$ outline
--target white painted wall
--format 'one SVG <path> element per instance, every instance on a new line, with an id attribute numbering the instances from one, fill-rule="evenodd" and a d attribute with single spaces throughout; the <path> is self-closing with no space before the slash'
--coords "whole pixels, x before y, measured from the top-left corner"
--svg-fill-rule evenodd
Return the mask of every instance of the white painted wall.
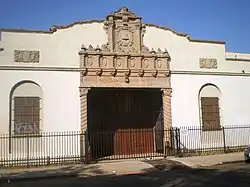
<path id="1" fill-rule="evenodd" d="M 92 46 L 101 45 L 107 42 L 107 37 L 102 23 L 93 23 L 91 24 L 81 24 L 75 25 L 66 29 L 60 29 L 54 33 L 32 33 L 10 32 L 2 32 L 1 35 L 0 47 L 5 48 L 0 53 L 0 69 L 4 66 L 51 67 L 70 67 L 79 68 L 79 59 L 78 52 L 83 44 L 87 47 L 90 43 Z M 63 131 L 80 130 L 80 110 L 79 93 L 78 88 L 80 84 L 80 75 L 78 72 L 32 71 L 0 71 L 0 82 L 2 86 L 0 93 L 0 133 L 7 133 L 9 125 L 9 94 L 12 87 L 21 80 L 30 80 L 35 82 L 40 85 L 43 91 L 44 103 L 44 114 L 43 131 Z M 173 89 L 172 98 L 172 110 L 173 126 L 192 126 L 199 127 L 200 123 L 198 94 L 200 89 L 204 84 L 211 83 L 217 85 L 221 92 L 221 125 L 241 125 L 250 123 L 250 117 L 249 113 L 250 109 L 250 90 L 247 85 L 250 83 L 250 77 L 236 76 L 194 75 L 171 74 L 171 84 Z M 218 72 L 216 73 L 225 72 L 241 73 L 243 69 L 246 73 L 250 72 L 250 54 L 237 54 L 238 58 L 244 61 L 232 60 L 236 53 L 225 53 L 225 44 L 219 44 L 205 43 L 190 41 L 188 38 L 174 34 L 173 32 L 150 26 L 147 26 L 144 38 L 144 43 L 147 47 L 156 49 L 161 48 L 162 50 L 167 49 L 171 57 L 171 62 L 170 69 L 173 71 Z M 14 50 L 36 50 L 40 51 L 40 62 L 36 64 L 14 63 Z M 199 69 L 199 58 L 217 58 L 218 62 L 218 69 Z M 202 141 L 201 134 L 190 134 L 186 138 L 191 141 Z M 226 60 L 226 58 L 231 58 L 231 60 Z M 229 132 L 228 137 L 232 136 Z M 248 140 L 246 137 L 242 139 Z"/>
<path id="2" fill-rule="evenodd" d="M 179 36 L 175 34 L 171 31 L 163 30 L 159 28 L 151 27 L 147 27 L 146 32 L 144 38 L 144 44 L 150 48 L 156 48 L 167 49 L 171 57 L 171 62 L 170 69 L 173 71 L 190 71 L 223 72 L 230 72 L 241 73 L 244 69 L 246 73 L 250 71 L 250 54 L 232 53 L 225 53 L 225 45 L 223 44 L 206 43 L 189 41 L 186 37 Z M 218 69 L 203 69 L 199 68 L 199 58 L 216 58 L 218 62 Z M 243 61 L 231 60 L 226 60 L 226 58 L 230 58 L 235 55 Z"/>
<path id="3" fill-rule="evenodd" d="M 250 114 L 249 116 L 250 108 L 250 90 L 248 86 L 250 83 L 250 77 L 232 76 L 190 75 L 172 75 L 171 80 L 173 92 L 172 93 L 172 124 L 176 127 L 181 127 L 180 139 L 183 146 L 190 149 L 195 149 L 216 148 L 224 146 L 224 141 L 226 142 L 226 146 L 242 146 L 250 144 L 250 140 L 249 136 L 250 130 Z M 202 132 L 200 129 L 201 124 L 200 115 L 199 96 L 199 92 L 202 86 L 209 83 L 216 85 L 220 91 L 220 106 L 221 124 L 225 129 L 225 141 L 223 138 L 223 131 L 209 132 Z"/>
<path id="4" fill-rule="evenodd" d="M 246 86 L 250 84 L 250 77 L 230 76 L 221 76 L 199 75 L 177 75 L 173 74 L 171 78 L 172 88 L 173 89 L 172 96 L 172 111 L 173 125 L 178 127 L 183 126 L 200 126 L 199 115 L 199 102 L 198 97 L 199 91 L 204 84 L 211 83 L 215 85 L 220 89 L 221 93 L 221 111 L 222 125 L 239 125 L 250 124 L 250 114 L 249 116 L 250 108 L 250 96 L 250 89 Z"/>
<path id="5" fill-rule="evenodd" d="M 7 65 L 27 66 L 50 67 L 79 67 L 79 58 L 78 53 L 83 43 L 86 47 L 91 44 L 94 48 L 97 45 L 101 46 L 107 42 L 107 36 L 105 31 L 103 28 L 103 23 L 87 23 L 83 24 L 77 24 L 71 27 L 64 29 L 59 29 L 53 33 L 33 33 L 11 32 L 1 32 L 1 36 L 0 47 L 4 48 L 4 51 L 0 52 L 0 59 L 1 63 L 0 66 Z M 222 72 L 235 72 L 240 73 L 244 69 L 246 73 L 250 71 L 250 54 L 230 53 L 225 53 L 225 44 L 204 43 L 191 41 L 187 38 L 176 34 L 171 31 L 151 26 L 147 26 L 144 38 L 144 43 L 147 47 L 156 49 L 160 48 L 164 50 L 166 48 L 169 52 L 172 60 L 171 63 L 171 70 L 184 71 L 199 71 Z M 39 50 L 41 55 L 39 64 L 15 63 L 13 61 L 15 49 L 22 50 Z M 199 69 L 199 58 L 217 58 L 218 62 L 218 68 L 210 70 L 206 69 Z M 225 59 L 234 57 L 235 56 L 244 61 L 227 60 Z"/>
<path id="6" fill-rule="evenodd" d="M 80 51 L 82 44 L 87 46 L 91 44 L 93 46 L 99 45 L 103 44 L 107 42 L 106 34 L 102 23 L 93 23 L 91 24 L 76 25 L 67 29 L 58 30 L 57 32 L 53 33 L 32 33 L 10 32 L 2 32 L 2 41 L 0 41 L 0 47 L 4 48 L 4 51 L 0 52 L 0 66 L 7 65 L 39 67 L 79 67 L 79 57 L 78 52 Z M 14 63 L 14 50 L 35 50 L 40 51 L 40 62 L 32 64 L 33 63 Z"/>
<path id="7" fill-rule="evenodd" d="M 70 131 L 80 130 L 80 99 L 79 95 L 80 75 L 78 72 L 46 72 L 38 71 L 34 72 L 30 71 L 0 71 L 0 84 L 2 87 L 0 93 L 0 133 L 8 133 L 9 125 L 9 95 L 11 90 L 14 85 L 23 80 L 30 80 L 36 82 L 41 88 L 43 92 L 43 125 L 42 131 L 45 132 Z"/>

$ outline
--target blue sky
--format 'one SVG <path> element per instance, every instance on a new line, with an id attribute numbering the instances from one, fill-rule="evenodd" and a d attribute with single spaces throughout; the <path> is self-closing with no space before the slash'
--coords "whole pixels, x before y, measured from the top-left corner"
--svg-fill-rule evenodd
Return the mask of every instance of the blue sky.
<path id="1" fill-rule="evenodd" d="M 192 38 L 196 39 L 213 40 L 219 40 L 226 41 L 226 50 L 232 52 L 241 52 L 250 53 L 250 0 L 0 0 L 0 28 L 19 28 L 39 30 L 47 30 L 53 25 L 69 24 L 75 21 L 95 19 L 104 19 L 106 15 L 124 5 L 143 18 L 143 22 L 157 24 L 162 26 L 166 26 L 179 32 L 190 34 Z"/>

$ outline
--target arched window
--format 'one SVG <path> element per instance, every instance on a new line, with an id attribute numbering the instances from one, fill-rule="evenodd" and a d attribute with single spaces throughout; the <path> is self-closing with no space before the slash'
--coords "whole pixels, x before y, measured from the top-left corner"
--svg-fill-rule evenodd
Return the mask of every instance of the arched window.
<path id="1" fill-rule="evenodd" d="M 40 133 L 41 129 L 42 107 L 42 91 L 41 87 L 37 84 L 31 81 L 22 81 L 14 86 L 11 91 L 10 95 L 11 103 L 11 132 L 15 134 L 15 135 L 22 134 L 36 134 Z"/>
<path id="2" fill-rule="evenodd" d="M 220 106 L 221 93 L 217 86 L 216 86 L 212 84 L 205 84 L 201 89 L 199 93 L 200 109 L 201 118 L 202 128 L 205 131 L 214 131 L 219 130 L 221 129 Z"/>

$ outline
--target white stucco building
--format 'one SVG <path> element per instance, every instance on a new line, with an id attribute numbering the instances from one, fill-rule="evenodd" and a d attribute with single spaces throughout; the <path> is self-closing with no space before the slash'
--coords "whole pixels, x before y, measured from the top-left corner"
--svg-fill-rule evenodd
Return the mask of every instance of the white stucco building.
<path id="1" fill-rule="evenodd" d="M 234 125 L 242 126 L 250 123 L 250 90 L 248 86 L 250 82 L 250 54 L 234 53 L 225 51 L 225 42 L 218 41 L 196 40 L 186 34 L 182 34 L 165 27 L 149 24 L 141 24 L 139 17 L 124 8 L 108 16 L 106 20 L 96 20 L 77 22 L 62 26 L 53 26 L 50 31 L 40 31 L 20 29 L 1 29 L 0 52 L 0 81 L 1 85 L 0 98 L 0 133 L 10 134 L 29 132 L 35 133 L 44 132 L 57 132 L 86 130 L 88 125 L 87 114 L 88 97 L 82 96 L 92 88 L 144 88 L 161 89 L 168 94 L 162 97 L 164 114 L 164 128 L 172 126 L 177 127 L 188 126 L 203 127 L 205 132 L 207 128 L 214 128 L 208 133 L 218 133 L 221 126 Z M 117 63 L 109 69 L 98 67 L 89 67 L 81 61 L 81 56 L 91 65 L 85 57 L 91 55 L 94 50 L 93 59 L 108 56 L 106 63 Z M 135 56 L 135 62 L 142 65 L 138 68 L 134 68 L 131 61 L 125 61 L 132 64 L 119 69 L 118 65 L 118 59 L 113 60 L 119 56 L 130 59 Z M 165 59 L 166 66 L 162 65 L 152 67 L 147 70 L 146 62 L 138 59 L 147 56 L 150 64 L 152 59 L 159 58 Z M 241 144 L 249 143 L 247 138 L 250 128 L 239 130 L 238 136 L 242 138 Z M 202 134 L 196 135 L 181 131 L 184 137 L 192 142 L 202 138 Z M 115 35 L 119 31 L 111 30 L 110 24 L 122 25 L 113 29 L 128 27 L 130 32 Z M 113 54 L 106 54 L 104 49 L 107 42 L 109 47 L 113 47 L 109 52 L 113 50 Z M 115 74 L 124 73 L 124 75 L 112 75 Z M 112 72 L 106 76 L 105 72 Z M 213 108 L 208 109 L 205 104 Z M 145 51 L 141 49 L 146 46 Z M 202 111 L 202 101 L 204 106 Z M 121 44 L 120 48 L 116 47 Z M 123 46 L 123 50 L 119 51 Z"/>

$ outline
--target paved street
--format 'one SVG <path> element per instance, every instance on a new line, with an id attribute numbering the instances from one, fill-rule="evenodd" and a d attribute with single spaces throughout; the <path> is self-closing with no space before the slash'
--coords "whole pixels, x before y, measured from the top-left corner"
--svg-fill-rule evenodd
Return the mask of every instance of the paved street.
<path id="1" fill-rule="evenodd" d="M 203 186 L 207 187 L 216 186 L 222 187 L 239 186 L 243 187 L 245 186 L 249 186 L 250 182 L 250 164 L 241 163 L 233 164 L 228 164 L 206 168 L 193 169 L 172 163 L 168 163 L 164 165 L 164 161 L 158 162 L 151 163 L 162 170 L 158 172 L 148 170 L 148 173 L 141 175 L 113 176 L 102 176 L 83 178 L 85 177 L 58 178 L 42 180 L 20 182 L 16 182 L 4 183 L 0 186 L 5 187 L 29 187 L 34 186 L 39 187 L 48 186 L 59 186 L 64 187 L 68 186 L 72 187 L 89 186 L 93 187 L 108 186 L 113 187 L 117 186 L 121 187 L 123 186 L 127 186 L 131 187 L 136 186 L 155 187 L 160 186 L 164 187 L 179 186 L 186 186 L 190 187 L 194 186 L 198 187 Z"/>

